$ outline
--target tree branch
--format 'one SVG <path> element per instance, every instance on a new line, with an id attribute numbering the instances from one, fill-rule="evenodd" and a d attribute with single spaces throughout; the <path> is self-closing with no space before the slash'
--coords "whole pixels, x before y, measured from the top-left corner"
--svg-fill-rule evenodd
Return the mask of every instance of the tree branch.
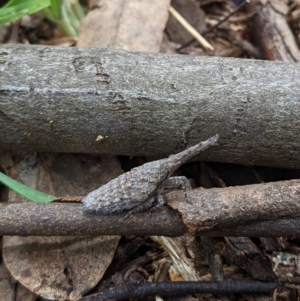
<path id="1" fill-rule="evenodd" d="M 0 235 L 84 235 L 157 235 L 176 236 L 188 234 L 197 235 L 222 236 L 300 236 L 300 214 L 299 191 L 300 179 L 280 182 L 224 188 L 202 189 L 195 189 L 187 192 L 187 200 L 183 191 L 175 191 L 165 194 L 168 205 L 176 209 L 179 213 L 165 206 L 159 210 L 154 210 L 133 215 L 124 220 L 126 212 L 109 216 L 90 214 L 84 212 L 81 204 L 67 203 L 58 203 L 38 204 L 26 202 L 22 203 L 0 203 Z"/>
<path id="2" fill-rule="evenodd" d="M 167 156 L 218 133 L 220 136 L 219 147 L 203 152 L 199 158 L 206 160 L 300 168 L 300 125 L 299 121 L 300 111 L 299 99 L 300 91 L 300 64 L 212 57 L 193 57 L 144 53 L 136 53 L 104 48 L 69 48 L 16 45 L 1 45 L 0 56 L 0 149 L 19 149 L 44 151 L 159 156 Z"/>
<path id="3" fill-rule="evenodd" d="M 153 296 L 157 295 L 164 296 L 176 295 L 176 296 L 188 294 L 203 293 L 221 294 L 244 293 L 269 293 L 278 287 L 278 283 L 274 282 L 246 281 L 206 281 L 202 282 L 190 281 L 186 282 L 182 281 L 172 282 L 168 283 L 164 282 L 156 282 L 126 285 L 125 284 L 113 289 L 111 288 L 107 289 L 100 294 L 94 294 L 80 299 L 79 301 L 103 301 L 109 299 L 122 300 L 132 298 L 140 298 L 148 296 Z"/>

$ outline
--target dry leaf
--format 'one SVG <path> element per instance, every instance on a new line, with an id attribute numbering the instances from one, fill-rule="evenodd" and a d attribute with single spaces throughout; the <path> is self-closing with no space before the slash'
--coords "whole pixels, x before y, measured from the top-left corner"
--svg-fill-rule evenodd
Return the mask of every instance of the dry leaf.
<path id="1" fill-rule="evenodd" d="M 146 0 L 102 0 L 100 6 L 92 11 L 85 17 L 81 23 L 79 36 L 77 45 L 80 47 L 97 47 L 105 45 L 115 48 L 138 51 L 151 52 L 159 52 L 164 30 L 168 17 L 168 9 L 170 5 L 170 0 L 154 0 L 150 1 Z"/>
<path id="2" fill-rule="evenodd" d="M 89 237 L 84 236 L 70 237 L 24 237 L 13 236 L 7 237 L 3 250 L 3 255 L 7 266 L 14 278 L 21 282 L 23 285 L 38 295 L 51 300 L 76 300 L 95 286 L 99 282 L 110 263 L 113 257 L 116 246 L 118 242 L 118 237 L 107 236 Z"/>
<path id="3" fill-rule="evenodd" d="M 31 291 L 45 298 L 55 300 L 75 300 L 97 284 L 110 264 L 119 240 L 118 236 L 80 237 L 27 237 L 5 236 L 3 240 L 3 257 L 7 267 L 13 276 Z M 50 194 L 57 195 L 84 195 L 119 175 L 121 171 L 119 162 L 112 157 L 106 156 L 99 158 L 68 154 L 49 154 L 45 153 L 37 155 L 31 152 L 15 153 L 12 158 L 7 152 L 0 159 L 1 164 L 8 175 L 18 179 L 25 184 Z M 10 191 L 8 201 L 24 201 L 21 197 Z"/>
<path id="4" fill-rule="evenodd" d="M 15 285 L 15 281 L 10 274 L 5 265 L 3 261 L 0 265 L 0 300 L 13 301 L 15 301 L 15 288 L 14 290 Z"/>

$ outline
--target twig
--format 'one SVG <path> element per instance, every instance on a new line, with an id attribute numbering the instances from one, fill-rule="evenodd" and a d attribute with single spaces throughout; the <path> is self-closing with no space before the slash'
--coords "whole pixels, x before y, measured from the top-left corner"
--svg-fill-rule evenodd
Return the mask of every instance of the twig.
<path id="1" fill-rule="evenodd" d="M 213 51 L 214 49 L 212 45 L 208 43 L 206 39 L 203 38 L 201 34 L 190 25 L 172 6 L 170 6 L 169 11 L 176 20 L 193 36 L 195 40 L 197 40 L 204 49 L 207 50 Z"/>
<path id="2" fill-rule="evenodd" d="M 209 264 L 209 268 L 212 275 L 212 279 L 215 281 L 223 281 L 225 280 L 222 263 L 221 256 L 215 252 L 214 248 L 215 238 L 210 237 L 206 236 L 202 236 L 201 239 L 205 253 L 205 255 L 207 259 Z M 224 296 L 216 295 L 217 299 L 221 301 L 227 301 L 231 300 L 227 297 L 229 296 Z"/>
<path id="3" fill-rule="evenodd" d="M 80 301 L 101 301 L 109 298 L 122 299 L 142 297 L 158 295 L 162 296 L 166 296 L 196 293 L 230 294 L 233 293 L 267 293 L 273 291 L 278 285 L 274 282 L 244 281 L 227 281 L 221 282 L 217 281 L 207 282 L 196 282 L 192 281 L 190 282 L 171 282 L 173 283 L 159 282 L 147 283 L 135 285 L 123 285 L 113 289 L 109 289 L 100 294 L 96 294 L 81 298 Z"/>
<path id="4" fill-rule="evenodd" d="M 215 29 L 230 18 L 233 15 L 241 9 L 249 0 L 246 0 L 243 2 L 238 6 L 223 19 L 221 20 L 217 23 L 203 32 L 202 35 L 205 35 L 209 33 Z M 177 49 L 177 52 L 179 52 L 185 48 L 191 45 L 195 40 L 195 38 L 192 39 Z"/>
<path id="5" fill-rule="evenodd" d="M 224 275 L 223 268 L 221 260 L 220 255 L 215 253 L 214 246 L 215 239 L 207 236 L 202 236 L 201 239 L 204 248 L 205 254 L 205 255 L 208 260 L 210 271 L 212 275 L 213 280 L 218 281 L 223 281 L 224 279 Z"/>
<path id="6" fill-rule="evenodd" d="M 57 203 L 39 204 L 27 202 L 21 203 L 0 203 L 0 235 L 49 235 L 53 236 L 74 235 L 155 235 L 178 236 L 188 234 L 218 236 L 263 236 L 267 237 L 286 236 L 300 237 L 300 224 L 299 209 L 287 201 L 294 194 L 294 203 L 298 203 L 299 194 L 296 189 L 297 185 L 291 185 L 289 190 L 282 187 L 283 183 L 297 183 L 296 180 L 264 184 L 246 185 L 249 194 L 240 195 L 241 191 L 245 190 L 245 186 L 227 188 L 201 189 L 191 190 L 187 195 L 192 204 L 190 208 L 191 216 L 197 220 L 191 221 L 184 216 L 187 211 L 181 208 L 177 210 L 182 211 L 183 217 L 175 211 L 165 206 L 159 209 L 136 214 L 124 221 L 125 213 L 107 216 L 91 214 L 84 214 L 82 204 L 66 203 Z M 174 206 L 176 203 L 187 204 L 186 195 L 180 191 L 165 193 L 165 199 Z M 222 192 L 225 199 L 230 198 L 233 202 L 225 204 L 220 203 Z M 206 221 L 209 226 L 208 221 L 214 221 L 209 227 L 198 227 L 197 224 Z M 263 199 L 263 205 L 257 199 L 257 195 Z M 281 193 L 280 198 L 276 198 L 276 191 Z M 232 213 L 227 213 L 229 208 Z"/>
<path id="7" fill-rule="evenodd" d="M 236 45 L 249 55 L 253 56 L 253 57 L 258 59 L 262 59 L 262 54 L 260 50 L 252 44 L 246 40 L 241 37 L 237 32 L 231 30 L 228 26 L 224 25 L 220 29 L 216 35 L 223 38 L 228 39 L 226 40 L 230 39 L 231 42 Z"/>

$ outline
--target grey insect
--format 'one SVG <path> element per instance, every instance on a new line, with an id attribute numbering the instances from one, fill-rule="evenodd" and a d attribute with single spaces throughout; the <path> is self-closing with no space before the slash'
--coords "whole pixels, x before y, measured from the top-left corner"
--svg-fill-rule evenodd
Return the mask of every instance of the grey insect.
<path id="1" fill-rule="evenodd" d="M 167 189 L 188 189 L 190 185 L 185 177 L 170 177 L 176 169 L 193 157 L 210 146 L 217 144 L 218 138 L 218 134 L 207 140 L 188 148 L 185 150 L 167 158 L 147 163 L 141 166 L 134 168 L 130 171 L 123 174 L 97 189 L 91 192 L 82 200 L 84 210 L 90 212 L 102 214 L 111 214 L 128 210 L 131 212 L 138 212 L 143 211 L 151 207 L 155 202 L 159 205 L 165 204 L 161 192 Z"/>

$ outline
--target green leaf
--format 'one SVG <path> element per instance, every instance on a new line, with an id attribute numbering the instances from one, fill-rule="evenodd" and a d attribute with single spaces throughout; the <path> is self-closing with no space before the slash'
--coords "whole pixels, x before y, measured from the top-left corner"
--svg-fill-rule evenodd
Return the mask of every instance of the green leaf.
<path id="1" fill-rule="evenodd" d="M 10 189 L 21 195 L 31 201 L 40 203 L 44 203 L 53 201 L 56 197 L 51 195 L 49 195 L 31 188 L 21 183 L 16 181 L 11 178 L 0 172 L 0 183 L 1 183 L 6 186 Z"/>
<path id="2" fill-rule="evenodd" d="M 61 6 L 63 5 L 63 1 L 65 0 L 50 0 L 51 4 L 51 9 L 53 14 L 55 18 L 60 18 L 61 16 Z"/>
<path id="3" fill-rule="evenodd" d="M 10 0 L 5 6 L 0 9 L 0 24 L 1 24 L 14 21 L 21 18 L 26 15 L 35 13 L 46 7 L 50 6 L 50 0 Z"/>

